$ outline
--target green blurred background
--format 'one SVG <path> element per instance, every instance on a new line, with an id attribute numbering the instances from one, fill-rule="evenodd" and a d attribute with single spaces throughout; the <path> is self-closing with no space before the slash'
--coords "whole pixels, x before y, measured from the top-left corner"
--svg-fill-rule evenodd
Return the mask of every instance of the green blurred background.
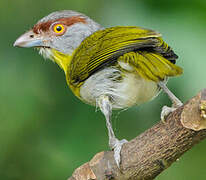
<path id="1" fill-rule="evenodd" d="M 178 64 L 184 68 L 184 73 L 181 77 L 170 79 L 168 86 L 184 102 L 206 86 L 205 70 L 206 66 L 205 54 L 206 50 L 206 0 L 200 0 L 126 0 L 34 0 L 0 0 L 0 6 L 0 78 L 0 179 L 5 180 L 64 180 L 71 175 L 74 169 L 92 158 L 95 153 L 108 149 L 108 140 L 104 117 L 100 112 L 95 112 L 95 108 L 82 103 L 72 94 L 65 82 L 64 74 L 57 65 L 40 57 L 37 52 L 32 49 L 24 49 L 14 48 L 12 45 L 16 38 L 35 24 L 39 19 L 53 11 L 65 9 L 70 9 L 82 12 L 91 17 L 101 24 L 106 27 L 118 25 L 136 25 L 156 30 L 162 33 L 164 38 L 173 48 L 180 58 Z M 161 106 L 171 104 L 165 94 L 161 93 L 155 100 L 138 107 L 134 107 L 120 113 L 114 113 L 113 120 L 115 131 L 118 137 L 130 140 L 159 121 Z M 157 180 L 187 180 L 206 179 L 205 165 L 206 161 L 205 151 L 206 147 L 206 141 L 203 141 L 181 157 L 179 161 L 174 164 L 157 178 Z"/>

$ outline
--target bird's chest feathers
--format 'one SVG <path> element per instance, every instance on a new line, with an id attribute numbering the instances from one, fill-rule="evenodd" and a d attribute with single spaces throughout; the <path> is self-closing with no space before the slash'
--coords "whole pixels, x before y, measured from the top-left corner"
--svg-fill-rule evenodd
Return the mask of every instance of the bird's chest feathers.
<path id="1" fill-rule="evenodd" d="M 132 106 L 136 104 L 140 104 L 149 100 L 153 98 L 158 92 L 158 88 L 156 83 L 151 81 L 146 80 L 140 77 L 137 73 L 133 73 L 132 68 L 128 65 L 121 62 L 120 66 L 127 71 L 122 71 L 121 68 L 115 67 L 107 67 L 99 71 L 88 78 L 80 88 L 80 95 L 83 100 L 87 103 L 94 105 L 96 105 L 96 99 L 101 95 L 108 95 L 112 98 L 113 104 L 113 108 L 116 109 L 126 108 Z"/>

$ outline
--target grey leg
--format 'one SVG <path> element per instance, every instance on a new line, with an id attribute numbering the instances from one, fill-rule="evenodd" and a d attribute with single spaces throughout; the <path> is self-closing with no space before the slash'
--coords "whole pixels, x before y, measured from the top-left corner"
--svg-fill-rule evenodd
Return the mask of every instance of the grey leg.
<path id="1" fill-rule="evenodd" d="M 123 144 L 127 142 L 127 141 L 123 139 L 124 140 L 119 141 L 116 137 L 113 130 L 111 121 L 112 109 L 112 105 L 110 101 L 108 96 L 104 95 L 101 95 L 97 100 L 97 104 L 104 115 L 106 119 L 106 125 L 108 130 L 109 142 L 109 146 L 113 151 L 114 149 L 114 157 L 116 162 L 119 168 L 121 157 L 120 159 L 120 155 L 121 149 Z"/>
<path id="2" fill-rule="evenodd" d="M 172 102 L 174 108 L 176 108 L 182 106 L 183 104 L 173 93 L 169 90 L 164 82 L 159 82 L 158 84 L 161 88 L 169 97 Z"/>
<path id="3" fill-rule="evenodd" d="M 183 105 L 183 103 L 169 90 L 164 82 L 159 82 L 158 84 L 161 88 L 168 96 L 172 102 L 172 107 L 164 106 L 163 106 L 161 114 L 161 119 L 164 123 L 165 120 L 165 117 L 169 115 L 168 114 L 174 111 L 175 110 L 179 107 Z"/>

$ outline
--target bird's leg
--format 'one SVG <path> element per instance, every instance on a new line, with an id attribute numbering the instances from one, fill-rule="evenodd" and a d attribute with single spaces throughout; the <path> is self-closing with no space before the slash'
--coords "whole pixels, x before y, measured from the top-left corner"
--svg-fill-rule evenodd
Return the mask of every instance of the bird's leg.
<path id="1" fill-rule="evenodd" d="M 161 119 L 164 123 L 165 120 L 165 117 L 169 115 L 168 114 L 174 111 L 175 110 L 179 107 L 183 105 L 183 103 L 169 90 L 164 82 L 159 82 L 158 84 L 161 88 L 169 97 L 172 102 L 172 107 L 164 106 L 163 107 L 161 113 Z"/>
<path id="2" fill-rule="evenodd" d="M 100 109 L 104 115 L 106 119 L 106 125 L 108 130 L 109 142 L 109 146 L 114 152 L 114 158 L 116 162 L 118 167 L 119 167 L 121 158 L 120 159 L 120 155 L 121 149 L 123 144 L 127 142 L 128 141 L 124 139 L 120 141 L 116 138 L 116 137 L 113 130 L 111 121 L 112 109 L 112 104 L 109 97 L 105 95 L 101 95 L 97 100 L 97 103 Z"/>

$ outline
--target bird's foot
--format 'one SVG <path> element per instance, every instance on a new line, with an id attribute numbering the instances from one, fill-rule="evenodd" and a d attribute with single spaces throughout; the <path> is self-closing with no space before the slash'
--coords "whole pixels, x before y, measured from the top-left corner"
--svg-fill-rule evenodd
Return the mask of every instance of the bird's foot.
<path id="1" fill-rule="evenodd" d="M 120 166 L 120 163 L 121 159 L 120 155 L 122 147 L 122 145 L 128 142 L 126 139 L 119 140 L 116 138 L 112 138 L 114 139 L 111 139 L 109 144 L 110 148 L 114 151 L 114 158 L 116 163 L 119 169 Z"/>
<path id="2" fill-rule="evenodd" d="M 161 120 L 164 124 L 165 122 L 165 121 L 168 115 L 172 112 L 176 110 L 178 108 L 172 107 L 164 106 L 162 107 L 161 116 Z"/>

